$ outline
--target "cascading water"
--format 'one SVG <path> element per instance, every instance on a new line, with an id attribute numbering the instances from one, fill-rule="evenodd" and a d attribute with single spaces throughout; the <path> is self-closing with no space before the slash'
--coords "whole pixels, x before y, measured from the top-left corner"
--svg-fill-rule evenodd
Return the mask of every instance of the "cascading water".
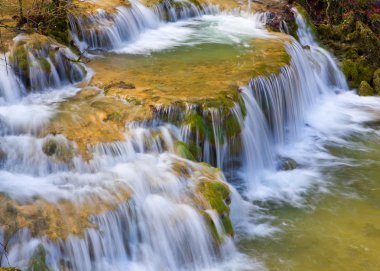
<path id="1" fill-rule="evenodd" d="M 1 102 L 4 103 L 5 101 L 9 101 L 10 102 L 18 100 L 23 93 L 25 93 L 25 89 L 20 85 L 19 80 L 12 69 L 7 60 L 8 56 L 6 54 L 4 59 L 0 59 L 0 78 L 3 78 L 0 82 L 0 96 L 2 100 Z"/>
<path id="2" fill-rule="evenodd" d="M 244 101 L 248 106 L 248 116 L 244 121 L 244 129 L 242 135 L 245 156 L 242 174 L 247 183 L 249 191 L 247 192 L 250 197 L 261 197 L 267 186 L 265 179 L 267 172 L 272 172 L 276 170 L 275 156 L 283 146 L 290 145 L 301 138 L 306 123 L 307 111 L 317 104 L 319 99 L 325 95 L 349 89 L 344 76 L 330 54 L 316 43 L 310 29 L 300 14 L 294 9 L 296 20 L 299 26 L 298 31 L 302 47 L 295 39 L 286 48 L 291 58 L 289 66 L 282 68 L 280 74 L 267 77 L 259 77 L 252 80 L 249 85 L 243 92 Z M 304 50 L 302 46 L 310 46 Z M 252 135 L 252 131 L 256 131 L 256 134 Z M 264 120 L 259 116 L 265 116 Z"/>
<path id="3" fill-rule="evenodd" d="M 1 266 L 11 265 L 27 268 L 37 256 L 52 270 L 102 270 L 106 269 L 121 270 L 196 270 L 209 269 L 219 265 L 227 270 L 231 269 L 228 259 L 240 259 L 241 263 L 232 263 L 233 268 L 247 260 L 236 252 L 222 221 L 227 219 L 228 213 L 219 214 L 210 207 L 198 191 L 198 183 L 217 182 L 228 188 L 220 173 L 212 169 L 163 152 L 174 151 L 173 137 L 181 138 L 179 130 L 158 127 L 163 139 L 159 141 L 152 140 L 153 136 L 139 127 L 130 127 L 125 142 L 97 145 L 91 151 L 92 161 L 84 161 L 78 154 L 78 147 L 61 135 L 50 135 L 41 138 L 40 133 L 55 113 L 57 103 L 78 92 L 75 87 L 69 86 L 62 92 L 52 87 L 65 83 L 65 77 L 39 79 L 39 75 L 43 75 L 38 58 L 46 57 L 48 63 L 52 62 L 44 52 L 33 53 L 22 47 L 27 54 L 26 60 L 31 63 L 27 73 L 36 79 L 27 84 L 18 82 L 16 73 L 4 71 L 8 80 L 0 86 L 5 101 L 0 110 L 2 120 L 1 135 L 0 186 L 2 207 L 14 206 L 0 211 L 5 215 L 0 220 L 0 224 L 7 226 L 1 229 L 0 242 L 6 245 L 6 250 L 1 251 Z M 20 93 L 13 104 L 7 95 L 13 86 Z M 13 60 L 16 68 L 20 66 L 21 59 Z M 218 112 L 210 111 L 214 120 L 218 118 Z M 211 233 L 210 224 L 215 226 L 216 233 Z M 239 197 L 231 186 L 233 197 Z M 49 86 L 50 92 L 41 91 Z M 34 92 L 28 93 L 27 87 Z M 11 219 L 15 214 L 17 218 Z"/>
<path id="4" fill-rule="evenodd" d="M 0 83 L 1 105 L 0 184 L 1 200 L 5 202 L 7 216 L 0 223 L 9 227 L 0 231 L 0 243 L 7 243 L 7 258 L 2 257 L 0 264 L 4 266 L 14 265 L 26 268 L 37 252 L 46 253 L 46 264 L 53 270 L 227 270 L 262 269 L 236 251 L 224 223 L 226 213 L 220 214 L 199 197 L 197 185 L 204 181 L 214 181 L 228 187 L 222 175 L 214 169 L 176 156 L 176 142 L 194 143 L 201 150 L 196 158 L 227 170 L 226 165 L 233 155 L 231 149 L 243 150 L 239 158 L 242 163 L 242 178 L 248 191 L 244 192 L 250 199 L 261 199 L 276 192 L 270 191 L 267 176 L 275 174 L 277 155 L 283 147 L 301 139 L 307 122 L 306 113 L 318 104 L 320 98 L 347 89 L 347 85 L 333 58 L 314 41 L 302 17 L 296 13 L 301 45 L 295 40 L 288 42 L 286 49 L 291 59 L 290 64 L 271 76 L 254 78 L 246 87 L 238 89 L 245 105 L 236 104 L 229 111 L 242 127 L 241 142 L 230 142 L 222 132 L 226 121 L 224 113 L 215 108 L 200 109 L 190 104 L 185 111 L 174 107 L 157 109 L 154 121 L 128 125 L 124 141 L 99 144 L 88 149 L 93 158 L 88 162 L 78 155 L 78 147 L 61 135 L 49 135 L 41 138 L 38 133 L 55 113 L 55 103 L 77 92 L 74 87 L 59 97 L 54 89 L 49 93 L 34 93 L 22 98 L 28 86 L 34 91 L 61 86 L 67 80 L 58 69 L 41 78 L 42 64 L 36 59 L 44 56 L 51 67 L 58 60 L 46 55 L 46 51 L 27 55 L 31 64 L 28 71 L 32 78 L 27 85 L 18 79 L 20 75 L 0 64 Z M 131 9 L 118 8 L 115 18 L 103 12 L 88 18 L 70 17 L 71 29 L 82 49 L 114 49 L 135 38 L 145 29 L 157 27 L 164 20 L 172 21 L 198 15 L 204 12 L 191 6 L 179 11 L 166 3 L 151 10 L 133 2 Z M 244 220 L 239 214 L 253 207 L 243 200 L 231 186 L 231 198 L 222 199 L 225 204 L 232 199 L 231 217 Z M 24 226 L 15 224 L 15 231 L 9 231 L 11 217 L 23 214 L 24 210 L 45 218 Z M 208 132 L 189 124 L 189 120 L 195 114 L 198 122 L 209 121 Z M 15 107 L 17 112 L 21 112 L 24 118 L 6 112 Z M 210 223 L 214 225 L 215 233 L 210 231 Z M 222 239 L 216 244 L 215 234 Z M 34 121 L 24 115 L 33 115 Z"/>
<path id="5" fill-rule="evenodd" d="M 79 81 L 84 79 L 86 75 L 86 71 L 84 65 L 76 61 L 77 57 L 71 50 L 56 43 L 42 36 L 36 34 L 31 36 L 21 35 L 17 36 L 14 41 L 14 45 L 9 55 L 9 62 L 11 67 L 21 80 L 24 86 L 23 90 L 38 92 L 51 88 L 56 88 Z"/>
<path id="6" fill-rule="evenodd" d="M 137 1 L 131 1 L 131 7 L 127 8 L 121 6 L 116 8 L 116 14 L 110 14 L 100 9 L 96 14 L 87 16 L 78 16 L 70 15 L 69 18 L 72 37 L 77 43 L 81 50 L 108 49 L 119 49 L 128 42 L 136 40 L 141 33 L 149 29 L 155 29 L 161 26 L 166 22 L 172 22 L 206 14 L 214 14 L 218 12 L 217 7 L 207 5 L 201 6 L 195 6 L 192 2 L 182 1 L 175 2 L 177 7 L 173 6 L 170 1 L 165 1 L 151 8 L 146 7 Z"/>

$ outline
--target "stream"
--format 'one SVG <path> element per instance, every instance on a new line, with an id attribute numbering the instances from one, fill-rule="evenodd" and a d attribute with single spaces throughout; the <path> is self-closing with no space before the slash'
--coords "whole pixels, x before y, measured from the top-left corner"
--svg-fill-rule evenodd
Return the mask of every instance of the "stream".
<path id="1" fill-rule="evenodd" d="M 173 13 L 164 21 L 163 10 L 147 8 L 135 0 L 130 9 L 120 8 L 112 20 L 101 12 L 88 19 L 69 17 L 73 36 L 80 48 L 88 48 L 89 64 L 67 64 L 61 56 L 48 56 L 48 62 L 59 67 L 48 78 L 36 60 L 29 72 L 35 80 L 30 82 L 30 93 L 17 74 L 0 62 L 0 190 L 1 213 L 5 215 L 5 224 L 0 226 L 0 242 L 8 244 L 0 259 L 1 266 L 14 266 L 27 270 L 35 254 L 44 260 L 49 270 L 227 270 L 278 271 L 362 270 L 371 271 L 380 270 L 380 225 L 380 99 L 376 97 L 359 97 L 348 85 L 334 57 L 318 44 L 302 16 L 295 10 L 299 41 L 283 33 L 273 33 L 265 29 L 266 15 L 241 11 L 223 12 L 212 6 L 201 8 L 190 5 L 179 14 Z M 75 105 L 81 92 L 103 89 L 102 82 L 131 82 L 126 106 L 133 105 L 131 111 L 141 107 L 157 105 L 155 118 L 125 123 L 121 141 L 99 143 L 89 148 L 90 159 L 80 156 L 81 145 L 63 134 L 48 133 L 51 121 L 60 113 L 73 114 L 82 107 Z M 197 184 L 205 180 L 220 182 L 230 190 L 228 210 L 235 234 L 228 233 L 225 216 L 199 202 Z M 232 85 L 236 88 L 244 106 L 234 100 L 229 108 L 198 105 L 203 101 L 216 100 L 230 91 Z M 185 119 L 195 112 L 211 123 L 210 134 L 197 127 L 196 136 Z M 176 153 L 177 141 L 196 145 L 200 149 L 193 161 Z M 229 140 L 225 127 L 225 114 L 234 118 L 239 127 L 239 137 Z M 50 156 L 46 146 L 52 141 L 57 142 Z M 215 229 L 219 244 L 215 244 L 215 233 L 210 232 L 209 219 Z M 295 164 L 289 169 L 280 164 L 285 160 Z M 65 112 L 62 106 L 71 102 L 71 109 Z M 96 30 L 87 25 L 94 22 L 100 25 Z M 24 211 L 26 215 L 20 220 L 15 218 Z M 63 160 L 58 157 L 58 153 L 68 155 Z M 89 121 L 78 116 L 78 123 Z M 124 92 L 115 92 L 118 100 Z"/>

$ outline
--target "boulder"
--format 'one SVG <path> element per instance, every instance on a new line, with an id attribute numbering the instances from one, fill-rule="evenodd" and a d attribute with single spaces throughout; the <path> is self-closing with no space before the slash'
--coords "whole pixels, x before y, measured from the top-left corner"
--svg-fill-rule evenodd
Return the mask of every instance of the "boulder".
<path id="1" fill-rule="evenodd" d="M 358 93 L 361 96 L 373 96 L 374 94 L 374 90 L 368 82 L 364 81 L 362 81 L 359 88 Z"/>

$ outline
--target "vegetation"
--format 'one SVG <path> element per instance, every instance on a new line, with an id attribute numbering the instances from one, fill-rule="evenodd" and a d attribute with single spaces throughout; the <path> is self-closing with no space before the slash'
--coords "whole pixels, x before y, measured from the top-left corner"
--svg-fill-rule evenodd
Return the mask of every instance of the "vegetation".
<path id="1" fill-rule="evenodd" d="M 69 37 L 67 17 L 67 13 L 71 5 L 71 1 L 65 0 L 3 0 L 0 9 L 0 26 L 18 32 L 34 33 L 34 32 L 53 37 L 61 43 L 68 45 L 69 43 Z"/>
<path id="2" fill-rule="evenodd" d="M 47 265 L 46 262 L 46 252 L 44 247 L 42 246 L 44 245 L 38 245 L 31 259 L 29 264 L 28 271 L 48 271 L 50 270 Z"/>
<path id="3" fill-rule="evenodd" d="M 371 0 L 350 0 L 346 1 L 332 0 L 297 0 L 307 11 L 316 27 L 316 32 L 321 42 L 327 47 L 332 50 L 342 63 L 342 68 L 349 81 L 351 87 L 359 88 L 367 93 L 380 94 L 375 85 L 379 83 L 375 72 L 380 66 L 380 39 L 380 5 L 379 1 Z M 375 91 L 369 91 L 368 85 L 370 85 Z M 369 84 L 362 83 L 363 80 Z M 361 94 L 365 92 L 358 91 Z"/>
<path id="4" fill-rule="evenodd" d="M 228 235 L 233 236 L 234 234 L 232 223 L 229 215 L 230 213 L 229 205 L 230 203 L 230 191 L 227 185 L 220 182 L 212 181 L 203 181 L 198 184 L 198 192 L 203 199 L 206 200 L 209 205 L 209 208 L 213 209 L 219 216 L 219 218 L 223 226 L 224 232 Z M 222 238 L 219 235 L 218 238 Z"/>

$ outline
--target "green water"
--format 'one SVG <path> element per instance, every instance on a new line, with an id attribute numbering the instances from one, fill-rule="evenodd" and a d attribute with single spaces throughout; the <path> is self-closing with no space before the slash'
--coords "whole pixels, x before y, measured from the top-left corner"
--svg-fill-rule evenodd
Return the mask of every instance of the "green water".
<path id="1" fill-rule="evenodd" d="M 202 99 L 219 99 L 232 90 L 236 92 L 236 86 L 244 86 L 254 77 L 260 75 L 268 75 L 272 73 L 278 73 L 281 67 L 288 64 L 290 58 L 284 48 L 285 41 L 281 39 L 252 39 L 246 47 L 240 44 L 200 44 L 193 46 L 181 46 L 167 50 L 152 53 L 148 55 L 120 55 L 110 54 L 103 58 L 96 59 L 89 64 L 98 72 L 92 81 L 96 84 L 106 85 L 112 82 L 124 81 L 132 84 L 137 88 L 129 90 L 125 94 L 136 99 L 143 100 L 147 98 L 147 102 L 152 100 L 162 103 L 174 103 L 179 100 L 194 101 Z M 268 61 L 262 56 L 271 57 L 274 61 Z"/>
<path id="2" fill-rule="evenodd" d="M 380 270 L 380 137 L 374 133 L 351 136 L 349 140 L 353 145 L 347 148 L 342 146 L 327 146 L 330 153 L 344 161 L 349 161 L 350 165 L 334 166 L 327 168 L 323 173 L 323 179 L 329 184 L 326 193 L 311 191 L 307 198 L 304 208 L 296 208 L 288 206 L 271 206 L 266 213 L 275 217 L 275 224 L 282 230 L 270 238 L 258 238 L 253 241 L 243 241 L 239 243 L 240 249 L 250 255 L 264 262 L 269 271 L 375 271 Z"/>

